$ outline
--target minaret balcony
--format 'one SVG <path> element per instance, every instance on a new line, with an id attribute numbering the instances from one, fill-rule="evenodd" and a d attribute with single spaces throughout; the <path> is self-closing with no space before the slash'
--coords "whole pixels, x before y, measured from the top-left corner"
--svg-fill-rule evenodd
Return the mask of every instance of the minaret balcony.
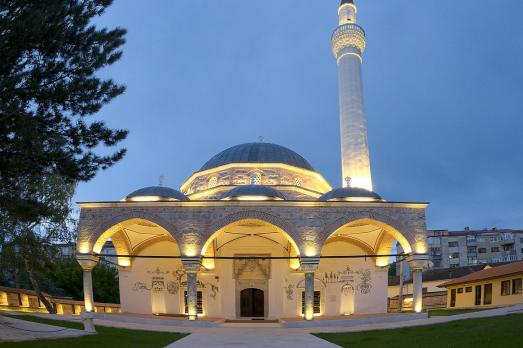
<path id="1" fill-rule="evenodd" d="M 337 27 L 333 33 L 332 38 L 332 47 L 334 55 L 338 58 L 338 55 L 344 48 L 349 47 L 354 47 L 358 49 L 361 55 L 365 49 L 366 45 L 365 36 L 365 32 L 363 28 L 356 24 L 352 23 L 348 23 Z"/>

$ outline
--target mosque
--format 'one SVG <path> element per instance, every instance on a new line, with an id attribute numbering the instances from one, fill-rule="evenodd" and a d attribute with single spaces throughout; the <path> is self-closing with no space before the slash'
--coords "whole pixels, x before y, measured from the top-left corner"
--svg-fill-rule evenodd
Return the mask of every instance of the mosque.
<path id="1" fill-rule="evenodd" d="M 117 252 L 121 304 L 122 312 L 129 313 L 182 316 L 190 320 L 207 317 L 239 320 L 301 318 L 312 321 L 315 317 L 332 317 L 359 314 L 387 313 L 388 265 L 393 246 L 397 243 L 406 254 L 414 279 L 413 307 L 418 313 L 422 307 L 422 270 L 427 258 L 425 211 L 427 202 L 389 202 L 373 191 L 367 137 L 361 68 L 366 41 L 364 30 L 356 23 L 357 8 L 352 0 L 343 0 L 338 8 L 339 24 L 332 34 L 332 47 L 339 69 L 339 97 L 342 174 L 342 187 L 334 188 L 299 154 L 283 146 L 261 142 L 236 145 L 215 155 L 185 181 L 178 190 L 162 186 L 141 188 L 121 200 L 106 202 L 82 202 L 76 256 L 84 271 L 85 311 L 93 311 L 92 268 L 98 263 L 104 242 L 111 240 Z"/>

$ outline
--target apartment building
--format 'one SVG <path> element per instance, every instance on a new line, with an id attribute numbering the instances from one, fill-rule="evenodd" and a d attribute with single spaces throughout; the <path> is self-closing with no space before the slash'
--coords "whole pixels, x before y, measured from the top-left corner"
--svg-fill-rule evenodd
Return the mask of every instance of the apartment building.
<path id="1" fill-rule="evenodd" d="M 468 266 L 482 264 L 489 264 L 514 261 L 523 260 L 523 230 L 499 229 L 493 229 L 473 230 L 466 228 L 461 231 L 435 230 L 428 231 L 429 254 L 434 268 L 451 268 Z"/>

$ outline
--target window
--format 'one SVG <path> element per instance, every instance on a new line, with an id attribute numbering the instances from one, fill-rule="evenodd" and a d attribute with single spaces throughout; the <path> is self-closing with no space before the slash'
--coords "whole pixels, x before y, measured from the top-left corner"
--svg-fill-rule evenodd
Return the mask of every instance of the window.
<path id="1" fill-rule="evenodd" d="M 253 185 L 261 185 L 261 174 L 257 173 L 253 173 L 251 176 L 251 179 L 250 184 Z"/>
<path id="2" fill-rule="evenodd" d="M 467 248 L 467 253 L 476 253 L 477 251 L 477 250 L 476 246 L 470 246 L 468 247 Z"/>
<path id="3" fill-rule="evenodd" d="M 453 259 L 459 259 L 459 255 L 460 257 L 459 253 L 453 253 L 449 256 Z"/>
<path id="4" fill-rule="evenodd" d="M 503 245 L 503 250 L 506 251 L 514 251 L 514 244 L 505 244 L 507 245 Z"/>
<path id="5" fill-rule="evenodd" d="M 429 245 L 440 245 L 440 238 L 438 237 L 428 237 L 427 240 Z"/>
<path id="6" fill-rule="evenodd" d="M 499 252 L 499 247 L 492 247 L 491 250 L 491 252 Z"/>
<path id="7" fill-rule="evenodd" d="M 520 242 L 523 243 L 523 238 L 520 238 Z"/>
<path id="8" fill-rule="evenodd" d="M 431 247 L 430 250 L 430 255 L 435 256 L 441 256 L 441 248 L 439 247 Z"/>
<path id="9" fill-rule="evenodd" d="M 467 235 L 466 240 L 472 242 L 476 240 L 476 239 L 475 235 Z"/>
<path id="10" fill-rule="evenodd" d="M 487 251 L 487 249 L 485 248 L 478 248 L 478 253 L 486 253 Z"/>
<path id="11" fill-rule="evenodd" d="M 510 280 L 506 280 L 508 281 L 502 281 L 501 284 L 501 296 L 505 296 L 510 295 Z"/>
<path id="12" fill-rule="evenodd" d="M 451 264 L 450 263 L 449 268 L 458 268 L 460 266 L 459 263 L 454 263 L 456 264 Z"/>
<path id="13" fill-rule="evenodd" d="M 202 291 L 197 291 L 197 314 L 203 314 L 203 300 Z M 187 294 L 187 291 L 184 291 L 184 300 L 185 312 L 187 315 L 188 311 Z"/>
<path id="14" fill-rule="evenodd" d="M 512 294 L 522 294 L 522 278 L 518 278 L 520 279 L 513 279 L 512 282 Z"/>
<path id="15" fill-rule="evenodd" d="M 466 287 L 465 290 L 466 293 L 471 293 L 472 291 L 472 287 L 470 286 L 468 287 Z"/>
<path id="16" fill-rule="evenodd" d="M 459 245 L 460 244 L 456 241 L 452 241 L 454 242 L 448 242 L 448 246 L 451 247 L 458 247 Z"/>
<path id="17" fill-rule="evenodd" d="M 314 300 L 313 302 L 314 314 L 320 314 L 321 310 L 320 311 L 321 299 L 321 292 L 319 291 L 314 291 Z M 302 291 L 302 301 L 301 310 L 302 314 L 304 314 L 305 300 L 305 293 L 306 292 Z"/>
<path id="18" fill-rule="evenodd" d="M 458 294 L 462 294 L 463 292 L 463 288 L 458 288 L 457 291 Z"/>
<path id="19" fill-rule="evenodd" d="M 498 237 L 496 236 L 491 236 L 490 239 L 491 242 L 494 242 L 498 240 Z"/>

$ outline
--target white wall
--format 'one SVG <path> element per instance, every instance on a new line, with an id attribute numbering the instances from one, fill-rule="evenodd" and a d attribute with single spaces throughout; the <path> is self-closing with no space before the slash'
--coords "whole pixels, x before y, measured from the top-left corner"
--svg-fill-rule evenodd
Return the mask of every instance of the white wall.
<path id="1" fill-rule="evenodd" d="M 387 285 L 388 279 L 387 268 L 377 268 L 373 259 L 366 259 L 358 258 L 356 259 L 322 259 L 317 273 L 317 278 L 321 279 L 326 285 L 324 300 L 325 299 L 324 314 L 328 316 L 334 316 L 348 314 L 360 314 L 383 313 L 387 312 Z M 322 250 L 322 255 L 362 255 L 367 253 L 363 249 L 350 243 L 343 241 L 338 241 L 326 244 Z M 353 291 L 353 299 L 343 293 L 343 286 L 352 287 Z M 353 305 L 345 305 L 345 301 L 354 302 L 354 308 L 352 313 L 350 310 Z"/>
<path id="2" fill-rule="evenodd" d="M 315 290 L 321 290 L 321 315 L 334 316 L 354 313 L 359 314 L 384 313 L 387 309 L 387 271 L 375 267 L 373 259 L 322 259 L 316 274 Z M 127 269 L 120 268 L 120 294 L 123 312 L 150 314 L 155 313 L 181 314 L 184 310 L 183 299 L 186 279 L 180 259 L 151 259 L 139 258 L 132 261 L 132 266 Z M 270 276 L 262 290 L 267 291 L 266 315 L 269 319 L 297 317 L 301 315 L 301 303 L 304 275 L 291 269 L 288 260 L 270 260 Z M 237 319 L 238 297 L 237 281 L 233 276 L 233 260 L 216 260 L 214 269 L 198 273 L 199 289 L 203 293 L 204 315 L 213 318 Z M 231 242 L 217 252 L 216 256 L 233 256 L 239 254 L 282 256 L 288 256 L 288 252 L 281 246 L 273 242 L 262 238 L 250 237 Z M 360 247 L 344 242 L 334 242 L 326 245 L 322 251 L 322 255 L 360 255 L 365 253 Z M 143 250 L 140 255 L 180 255 L 175 242 L 161 241 Z M 253 279 L 251 286 L 248 279 L 243 279 L 242 284 L 246 287 L 258 287 L 260 280 Z M 354 289 L 354 291 L 343 291 L 344 286 Z M 153 284 L 156 280 L 158 292 L 153 290 Z"/>
<path id="3" fill-rule="evenodd" d="M 125 268 L 119 267 L 120 299 L 123 312 L 152 314 L 154 305 L 154 311 L 160 313 L 168 313 L 175 314 L 180 313 L 180 303 L 178 294 L 174 294 L 174 289 L 166 289 L 176 283 L 177 279 L 177 271 L 183 268 L 179 259 L 159 259 L 137 258 L 132 261 L 132 266 Z M 167 241 L 163 241 L 154 244 L 141 251 L 138 255 L 156 255 L 177 256 L 179 253 L 176 243 Z M 157 281 L 157 289 L 164 289 L 161 291 L 153 291 L 153 281 Z"/>

